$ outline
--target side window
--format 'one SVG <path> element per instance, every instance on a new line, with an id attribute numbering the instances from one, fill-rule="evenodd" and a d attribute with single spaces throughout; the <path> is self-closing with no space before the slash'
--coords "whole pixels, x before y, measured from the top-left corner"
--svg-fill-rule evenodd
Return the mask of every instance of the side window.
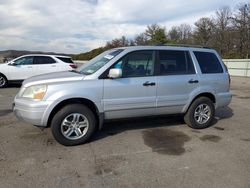
<path id="1" fill-rule="evenodd" d="M 149 76 L 153 75 L 154 66 L 153 56 L 153 51 L 136 51 L 126 55 L 113 66 L 116 68 L 121 68 L 122 70 L 122 77 L 126 78 L 129 77 L 140 77 Z"/>
<path id="2" fill-rule="evenodd" d="M 201 52 L 195 51 L 194 53 L 197 60 L 201 69 L 201 72 L 205 74 L 214 73 L 222 73 L 223 71 L 222 67 L 219 60 L 215 54 L 210 52 Z"/>
<path id="3" fill-rule="evenodd" d="M 29 65 L 33 64 L 33 57 L 31 56 L 26 56 L 28 57 L 23 57 L 16 60 L 14 62 L 15 65 Z"/>
<path id="4" fill-rule="evenodd" d="M 160 75 L 169 75 L 188 74 L 195 74 L 194 66 L 189 53 L 188 51 L 184 51 L 168 50 L 162 50 L 160 51 L 159 52 L 159 57 L 160 71 Z"/>
<path id="5" fill-rule="evenodd" d="M 34 60 L 34 64 L 51 64 L 56 63 L 54 59 L 50 57 L 42 56 L 35 56 Z"/>
<path id="6" fill-rule="evenodd" d="M 59 59 L 65 63 L 73 64 L 74 63 L 71 58 L 61 57 L 55 57 Z"/>

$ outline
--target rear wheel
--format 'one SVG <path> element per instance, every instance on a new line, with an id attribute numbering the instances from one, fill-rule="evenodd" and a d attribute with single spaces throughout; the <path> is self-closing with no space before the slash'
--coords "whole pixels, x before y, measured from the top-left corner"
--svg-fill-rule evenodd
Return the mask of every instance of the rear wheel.
<path id="1" fill-rule="evenodd" d="M 87 107 L 83 105 L 79 104 L 71 104 L 73 105 L 68 105 L 64 107 L 56 113 L 53 119 L 52 118 L 51 127 L 52 133 L 55 139 L 61 144 L 66 146 L 70 146 L 82 144 L 88 141 L 93 134 L 94 134 L 96 126 L 96 121 L 94 113 Z"/>
<path id="2" fill-rule="evenodd" d="M 215 110 L 214 104 L 213 103 L 209 98 L 205 97 L 199 97 L 192 103 L 184 117 L 184 120 L 187 125 L 192 128 L 197 129 L 201 129 L 209 127 L 211 125 L 214 118 Z"/>
<path id="3" fill-rule="evenodd" d="M 7 86 L 8 81 L 6 77 L 2 74 L 0 74 L 0 88 L 3 88 Z"/>

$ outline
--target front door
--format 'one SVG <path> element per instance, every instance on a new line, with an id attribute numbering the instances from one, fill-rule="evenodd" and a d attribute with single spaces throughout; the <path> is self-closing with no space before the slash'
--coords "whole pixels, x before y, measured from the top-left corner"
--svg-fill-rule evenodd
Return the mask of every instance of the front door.
<path id="1" fill-rule="evenodd" d="M 110 119 L 130 117 L 135 117 L 153 115 L 155 114 L 156 104 L 156 78 L 152 75 L 154 75 L 154 63 L 155 51 L 138 51 L 132 52 L 126 55 L 116 63 L 114 65 L 112 68 L 122 68 L 122 77 L 115 79 L 104 79 L 104 94 L 103 101 L 105 116 L 106 119 Z"/>
<path id="2" fill-rule="evenodd" d="M 33 72 L 33 56 L 26 56 L 15 60 L 12 65 L 7 68 L 9 68 L 10 76 L 9 80 L 23 80 L 28 78 L 32 76 Z"/>

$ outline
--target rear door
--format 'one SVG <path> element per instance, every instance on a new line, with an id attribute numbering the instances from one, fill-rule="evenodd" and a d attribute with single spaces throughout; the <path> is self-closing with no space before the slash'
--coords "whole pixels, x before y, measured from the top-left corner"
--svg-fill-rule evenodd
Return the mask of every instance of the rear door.
<path id="1" fill-rule="evenodd" d="M 34 66 L 33 71 L 34 69 L 33 76 L 47 73 L 56 72 L 60 71 L 59 67 L 58 69 L 58 64 L 52 57 L 46 56 L 35 56 L 34 59 Z"/>
<path id="2" fill-rule="evenodd" d="M 157 84 L 157 95 L 156 99 L 157 103 L 157 109 L 156 114 L 166 114 L 181 113 L 183 108 L 188 102 L 191 97 L 193 92 L 199 88 L 199 80 L 194 67 L 189 51 L 173 50 L 158 50 L 157 66 L 158 68 L 156 80 Z"/>
<path id="3" fill-rule="evenodd" d="M 154 75 L 154 62 L 155 52 L 148 50 L 146 51 L 138 51 L 132 52 L 126 55 L 117 62 L 113 67 L 122 69 L 122 77 L 115 79 L 104 79 L 104 93 L 103 102 L 105 114 L 105 118 L 108 119 L 121 118 L 134 117 L 151 115 L 155 115 L 156 103 L 156 79 Z"/>
<path id="4" fill-rule="evenodd" d="M 229 91 L 229 75 L 227 74 L 223 74 L 224 70 L 222 65 L 219 59 L 219 55 L 218 57 L 215 52 L 205 51 L 193 51 L 195 57 L 199 65 L 200 69 L 202 75 L 200 79 L 200 83 L 204 86 L 210 88 L 219 96 L 224 93 Z"/>

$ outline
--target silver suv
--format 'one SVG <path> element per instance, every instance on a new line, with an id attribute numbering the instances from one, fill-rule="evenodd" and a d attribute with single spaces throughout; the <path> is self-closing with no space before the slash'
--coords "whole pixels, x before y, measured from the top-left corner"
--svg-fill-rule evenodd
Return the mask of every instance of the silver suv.
<path id="1" fill-rule="evenodd" d="M 191 127 L 197 129 L 201 129 L 210 126 L 214 116 L 216 108 L 227 106 L 230 103 L 232 95 L 229 91 L 230 85 L 230 78 L 228 72 L 221 59 L 215 50 L 206 48 L 202 48 L 169 46 L 138 46 L 134 47 L 126 47 L 109 50 L 99 55 L 86 64 L 73 71 L 63 72 L 48 74 L 32 77 L 24 81 L 22 86 L 15 99 L 14 106 L 14 111 L 17 117 L 20 119 L 40 127 L 51 127 L 53 135 L 58 142 L 64 145 L 75 145 L 84 143 L 89 140 L 96 130 L 101 130 L 104 120 L 168 114 L 183 114 L 186 124 Z"/>

